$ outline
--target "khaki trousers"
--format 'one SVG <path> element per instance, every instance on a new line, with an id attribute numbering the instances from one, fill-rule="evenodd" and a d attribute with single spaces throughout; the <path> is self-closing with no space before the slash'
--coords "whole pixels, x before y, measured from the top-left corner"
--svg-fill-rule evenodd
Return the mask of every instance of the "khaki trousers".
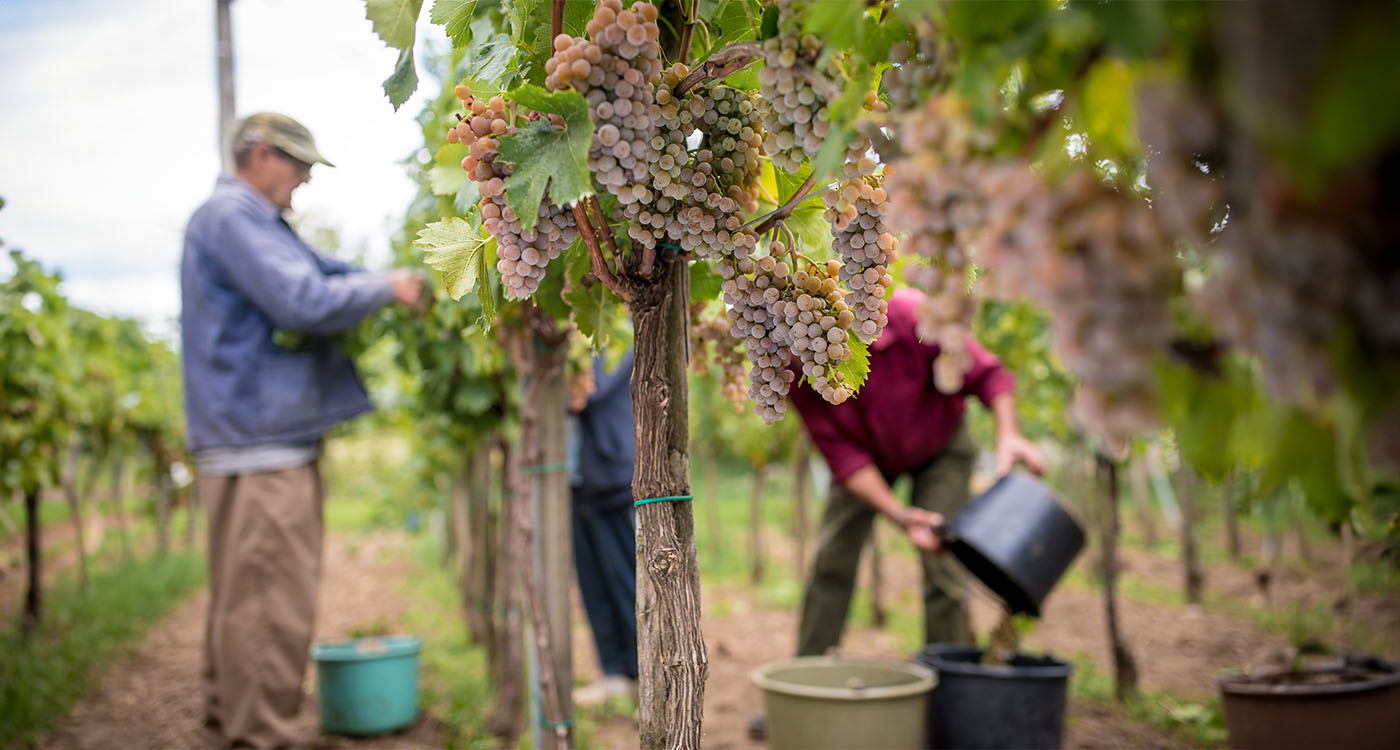
<path id="1" fill-rule="evenodd" d="M 210 592 L 204 655 L 205 722 L 211 736 L 221 736 L 223 747 L 285 747 L 298 741 L 293 724 L 303 697 L 302 687 L 313 630 L 322 551 L 324 491 L 317 462 L 296 468 L 229 476 L 199 477 L 198 491 L 207 504 Z"/>
<path id="2" fill-rule="evenodd" d="M 799 628 L 798 656 L 819 655 L 838 645 L 843 633 L 858 574 L 859 563 L 877 513 L 858 496 L 842 486 L 832 486 L 820 525 L 818 547 L 807 583 Z M 967 573 L 949 553 L 933 557 L 922 554 L 925 643 L 952 642 L 971 644 L 974 640 L 969 614 Z M 968 501 L 976 448 L 964 423 L 956 430 L 947 447 L 928 464 L 912 473 L 912 505 L 952 518 Z"/>

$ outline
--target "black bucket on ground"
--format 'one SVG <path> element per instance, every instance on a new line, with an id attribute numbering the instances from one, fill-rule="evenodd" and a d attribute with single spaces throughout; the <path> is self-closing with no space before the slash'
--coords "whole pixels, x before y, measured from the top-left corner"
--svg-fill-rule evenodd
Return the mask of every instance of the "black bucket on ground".
<path id="1" fill-rule="evenodd" d="M 1044 599 L 1083 547 L 1085 539 L 1083 530 L 1044 484 L 1021 472 L 1012 472 L 998 480 L 990 489 L 973 500 L 949 522 L 944 532 L 944 543 L 964 566 L 1015 612 L 1039 616 Z"/>
<path id="2" fill-rule="evenodd" d="M 931 748 L 1060 748 L 1067 703 L 1068 680 L 1074 669 L 1072 665 L 1047 656 L 1015 655 L 1007 665 L 981 665 L 982 650 L 958 644 L 930 644 L 916 656 L 916 662 L 937 672 L 937 683 L 929 697 L 926 734 Z"/>

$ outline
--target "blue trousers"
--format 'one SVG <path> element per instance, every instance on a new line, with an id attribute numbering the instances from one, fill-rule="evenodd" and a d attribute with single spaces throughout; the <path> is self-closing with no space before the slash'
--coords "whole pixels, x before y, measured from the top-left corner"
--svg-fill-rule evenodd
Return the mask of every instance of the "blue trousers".
<path id="1" fill-rule="evenodd" d="M 602 671 L 606 675 L 622 675 L 635 679 L 638 674 L 637 662 L 635 512 L 631 505 L 599 509 L 575 496 L 573 507 L 573 534 L 575 563 L 582 600 L 590 623 Z"/>

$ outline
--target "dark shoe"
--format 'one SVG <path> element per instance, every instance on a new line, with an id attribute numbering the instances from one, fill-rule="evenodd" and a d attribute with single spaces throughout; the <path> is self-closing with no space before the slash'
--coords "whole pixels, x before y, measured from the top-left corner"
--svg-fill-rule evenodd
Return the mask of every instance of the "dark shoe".
<path id="1" fill-rule="evenodd" d="M 766 741 L 767 732 L 766 725 L 766 714 L 756 714 L 750 721 L 748 727 L 748 735 L 751 740 L 758 742 L 762 742 Z"/>

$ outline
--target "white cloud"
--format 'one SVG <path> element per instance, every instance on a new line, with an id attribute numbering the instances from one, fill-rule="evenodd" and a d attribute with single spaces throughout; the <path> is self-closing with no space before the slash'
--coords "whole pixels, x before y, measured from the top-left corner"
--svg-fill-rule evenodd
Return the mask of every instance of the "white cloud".
<path id="1" fill-rule="evenodd" d="M 0 4 L 0 98 L 6 114 L 0 121 L 0 190 L 7 204 L 0 212 L 0 239 L 63 271 L 66 289 L 78 304 L 99 311 L 141 317 L 160 329 L 178 310 L 177 269 L 185 221 L 211 189 L 218 171 L 217 119 L 213 3 L 160 0 L 8 0 Z M 414 192 L 400 162 L 422 141 L 414 117 L 423 101 L 419 94 L 394 113 L 380 87 L 396 58 L 373 34 L 362 3 L 354 0 L 239 0 L 232 5 L 238 112 L 283 111 L 307 125 L 337 169 L 316 166 L 311 183 L 297 192 L 293 202 L 298 212 L 339 230 L 345 247 L 367 246 L 371 263 L 386 258 L 389 234 Z M 422 33 L 441 35 L 423 14 Z M 419 72 L 424 86 L 435 85 Z"/>

